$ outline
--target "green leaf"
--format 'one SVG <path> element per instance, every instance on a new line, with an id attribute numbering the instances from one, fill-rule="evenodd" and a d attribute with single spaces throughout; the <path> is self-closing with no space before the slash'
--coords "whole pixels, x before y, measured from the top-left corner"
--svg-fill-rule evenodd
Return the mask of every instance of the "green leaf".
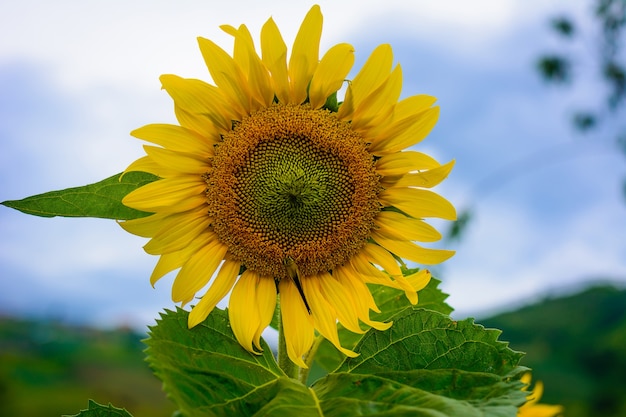
<path id="1" fill-rule="evenodd" d="M 78 414 L 71 416 L 72 417 L 133 417 L 125 409 L 121 409 L 114 407 L 110 404 L 107 406 L 102 405 L 97 403 L 92 400 L 89 400 L 87 410 L 83 410 Z"/>
<path id="2" fill-rule="evenodd" d="M 310 391 L 298 381 L 287 378 L 279 368 L 268 345 L 262 340 L 263 353 L 259 355 L 251 354 L 241 347 L 235 338 L 229 324 L 227 312 L 215 308 L 205 321 L 192 329 L 187 328 L 188 313 L 180 309 L 163 313 L 156 326 L 150 327 L 150 337 L 147 341 L 148 362 L 158 377 L 163 381 L 164 389 L 185 416 L 231 416 L 235 415 L 278 416 L 296 414 L 300 416 L 319 416 L 316 402 Z"/>
<path id="3" fill-rule="evenodd" d="M 370 285 L 371 292 L 381 313 L 371 312 L 371 319 L 378 321 L 387 321 L 397 313 L 403 311 L 411 306 L 403 291 L 379 285 Z M 438 287 L 441 281 L 432 277 L 429 284 L 418 293 L 418 306 L 424 308 L 448 314 L 453 310 L 445 301 L 448 295 L 442 292 Z M 327 340 L 323 340 L 315 356 L 315 365 L 327 373 L 337 368 L 346 357 L 340 352 Z M 342 346 L 353 349 L 364 336 L 363 334 L 354 334 L 339 324 L 338 331 Z M 325 374 L 319 370 L 311 373 L 310 381 Z M 405 271 L 405 276 L 418 270 L 412 269 Z"/>
<path id="4" fill-rule="evenodd" d="M 388 287 L 382 286 L 372 286 L 372 294 L 381 313 L 372 313 L 371 318 L 378 321 L 386 321 L 399 312 L 407 308 L 412 306 L 403 291 Z M 433 277 L 425 288 L 418 292 L 418 307 L 439 312 L 448 315 L 454 310 L 445 301 L 449 295 L 442 292 L 438 287 L 441 281 Z M 410 269 L 404 272 L 406 276 L 416 272 L 419 269 Z"/>
<path id="5" fill-rule="evenodd" d="M 356 348 L 360 355 L 354 358 L 347 358 L 337 370 L 341 372 L 371 373 L 384 372 L 392 370 L 403 371 L 418 369 L 456 369 L 473 372 L 481 372 L 502 375 L 508 374 L 516 368 L 523 354 L 510 349 L 507 342 L 498 341 L 501 330 L 487 329 L 480 325 L 474 324 L 473 319 L 455 321 L 443 314 L 429 310 L 409 308 L 391 317 L 394 323 L 392 327 L 384 332 L 370 331 L 363 336 Z"/>
<path id="6" fill-rule="evenodd" d="M 371 330 L 362 336 L 355 349 L 360 355 L 355 358 L 346 358 L 336 371 L 317 381 L 313 386 L 325 416 L 354 415 L 399 416 L 405 415 L 428 416 L 516 416 L 518 406 L 525 402 L 525 394 L 521 389 L 523 385 L 518 379 L 526 369 L 517 365 L 523 354 L 511 350 L 505 342 L 498 341 L 500 330 L 488 330 L 469 319 L 458 322 L 439 312 L 412 307 L 408 307 L 390 317 L 394 322 L 393 326 L 384 332 Z"/>
<path id="7" fill-rule="evenodd" d="M 506 384 L 497 379 L 492 385 L 474 385 L 482 382 L 480 375 L 466 375 L 453 370 L 439 372 L 427 371 L 411 372 L 400 382 L 381 375 L 367 375 L 340 373 L 331 374 L 314 385 L 324 417 L 331 417 L 348 415 L 355 416 L 381 416 L 476 417 L 516 417 L 517 407 L 525 401 L 525 394 L 521 389 L 522 384 L 518 382 Z M 457 398 L 420 387 L 431 381 L 436 381 L 439 385 L 446 384 L 450 385 Z M 456 381 L 463 385 L 458 388 L 453 385 Z"/>
<path id="8" fill-rule="evenodd" d="M 4 201 L 1 204 L 28 214 L 44 217 L 62 216 L 67 217 L 90 217 L 126 220 L 144 217 L 151 214 L 130 208 L 122 204 L 121 200 L 130 192 L 148 183 L 155 181 L 159 177 L 143 172 L 130 172 L 123 175 L 117 174 L 96 183 L 84 186 L 49 192 L 17 200 Z"/>

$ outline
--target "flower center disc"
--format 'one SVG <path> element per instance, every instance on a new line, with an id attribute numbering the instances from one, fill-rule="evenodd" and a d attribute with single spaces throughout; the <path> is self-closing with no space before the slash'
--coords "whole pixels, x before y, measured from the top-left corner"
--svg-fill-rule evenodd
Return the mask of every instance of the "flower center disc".
<path id="1" fill-rule="evenodd" d="M 360 135 L 352 130 L 349 124 L 340 121 L 330 112 L 297 105 L 275 105 L 256 112 L 245 118 L 227 135 L 217 149 L 207 180 L 207 198 L 214 229 L 221 241 L 228 245 L 230 255 L 251 270 L 280 279 L 286 277 L 282 260 L 289 256 L 295 260 L 302 275 L 307 276 L 330 270 L 344 263 L 363 247 L 374 224 L 373 220 L 380 207 L 376 197 L 380 188 L 372 157 Z"/>

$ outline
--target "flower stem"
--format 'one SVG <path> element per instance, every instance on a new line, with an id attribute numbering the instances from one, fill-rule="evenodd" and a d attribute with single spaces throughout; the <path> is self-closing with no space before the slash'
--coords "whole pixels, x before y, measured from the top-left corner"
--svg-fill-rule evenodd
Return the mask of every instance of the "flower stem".
<path id="1" fill-rule="evenodd" d="M 287 376 L 293 379 L 297 378 L 299 369 L 289 358 L 287 352 L 286 340 L 284 334 L 282 320 L 282 311 L 280 314 L 278 326 L 278 364 L 279 366 Z"/>
<path id="2" fill-rule="evenodd" d="M 307 385 L 307 381 L 308 377 L 310 371 L 317 351 L 323 339 L 322 335 L 318 335 L 315 339 L 313 344 L 311 348 L 305 357 L 305 364 L 309 367 L 300 369 L 300 372 L 298 378 L 304 385 Z"/>

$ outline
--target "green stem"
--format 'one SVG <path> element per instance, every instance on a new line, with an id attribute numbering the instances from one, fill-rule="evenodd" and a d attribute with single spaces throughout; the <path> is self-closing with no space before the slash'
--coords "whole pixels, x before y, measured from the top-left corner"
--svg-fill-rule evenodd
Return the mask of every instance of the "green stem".
<path id="1" fill-rule="evenodd" d="M 297 378 L 299 369 L 289 358 L 287 352 L 286 340 L 284 334 L 282 320 L 282 311 L 280 314 L 278 326 L 278 364 L 279 366 L 287 376 L 293 379 Z"/>
<path id="2" fill-rule="evenodd" d="M 309 373 L 311 369 L 315 356 L 320 345 L 323 339 L 322 335 L 318 335 L 315 340 L 311 348 L 305 357 L 305 363 L 308 368 L 304 368 L 300 369 L 300 371 L 298 379 L 306 386 Z"/>

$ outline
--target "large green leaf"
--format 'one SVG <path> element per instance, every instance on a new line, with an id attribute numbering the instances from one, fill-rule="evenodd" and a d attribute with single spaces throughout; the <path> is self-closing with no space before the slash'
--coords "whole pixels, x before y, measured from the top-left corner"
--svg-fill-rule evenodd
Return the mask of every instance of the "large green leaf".
<path id="1" fill-rule="evenodd" d="M 140 172 L 130 172 L 123 175 L 117 174 L 96 183 L 84 186 L 49 192 L 25 198 L 21 200 L 11 200 L 2 202 L 1 204 L 28 214 L 44 217 L 62 216 L 67 217 L 90 217 L 126 220 L 144 217 L 150 214 L 130 208 L 122 204 L 121 200 L 130 192 L 148 183 L 155 181 L 158 177 L 148 173 Z"/>
<path id="2" fill-rule="evenodd" d="M 69 417 L 133 417 L 124 409 L 120 409 L 115 407 L 110 404 L 107 406 L 102 405 L 97 403 L 92 400 L 89 400 L 87 410 L 83 410 L 79 413 Z"/>
<path id="3" fill-rule="evenodd" d="M 522 384 L 518 382 L 506 384 L 498 380 L 491 385 L 474 385 L 490 379 L 477 375 L 466 375 L 465 380 L 469 385 L 464 392 L 453 385 L 445 391 L 453 390 L 457 397 L 446 395 L 421 388 L 421 378 L 431 381 L 440 381 L 440 385 L 458 379 L 457 371 L 452 370 L 438 372 L 430 371 L 412 372 L 402 378 L 404 382 L 399 382 L 386 376 L 398 377 L 395 375 L 368 375 L 341 373 L 330 374 L 314 385 L 324 417 L 357 416 L 385 416 L 464 417 L 515 417 L 517 413 L 517 405 L 524 402 L 524 392 L 519 389 Z"/>
<path id="4" fill-rule="evenodd" d="M 279 368 L 268 345 L 262 340 L 263 353 L 259 355 L 251 354 L 241 347 L 235 338 L 229 324 L 227 312 L 215 308 L 205 321 L 192 329 L 187 328 L 188 313 L 180 309 L 163 313 L 156 326 L 150 327 L 150 337 L 147 341 L 148 360 L 155 373 L 163 382 L 165 391 L 185 416 L 231 416 L 236 415 L 275 416 L 296 414 L 303 416 L 319 416 L 317 405 L 311 392 L 303 385 L 297 381 L 287 378 Z"/>
<path id="5" fill-rule="evenodd" d="M 391 317 L 394 323 L 392 327 L 384 332 L 370 331 L 363 336 L 355 348 L 361 354 L 354 358 L 347 358 L 337 371 L 356 373 L 374 373 L 395 370 L 404 371 L 418 369 L 456 369 L 474 372 L 492 373 L 503 376 L 516 368 L 523 354 L 510 349 L 507 342 L 498 341 L 501 330 L 487 329 L 474 323 L 472 319 L 455 321 L 445 315 L 429 310 L 408 308 Z"/>
<path id="6" fill-rule="evenodd" d="M 397 313 L 411 307 L 411 305 L 403 291 L 379 285 L 370 285 L 371 292 L 381 313 L 371 312 L 371 318 L 378 321 L 387 321 Z M 432 277 L 429 284 L 418 293 L 418 307 L 428 309 L 446 314 L 452 313 L 452 309 L 445 301 L 448 295 L 442 292 L 438 287 L 441 281 Z M 318 377 L 335 369 L 342 363 L 345 358 L 329 341 L 323 339 L 315 357 L 314 368 L 316 372 L 311 372 L 311 379 Z M 338 331 L 343 347 L 354 348 L 364 335 L 350 332 L 339 324 Z M 406 275 L 414 272 L 417 270 L 407 270 Z"/>
<path id="7" fill-rule="evenodd" d="M 313 386 L 325 416 L 338 416 L 343 414 L 377 416 L 413 415 L 418 416 L 491 416 L 495 417 L 516 416 L 518 406 L 524 402 L 525 397 L 519 377 L 526 369 L 518 366 L 522 354 L 511 350 L 505 342 L 497 341 L 500 331 L 486 329 L 469 319 L 457 322 L 436 311 L 408 307 L 392 316 L 393 326 L 385 332 L 370 330 L 360 339 L 355 348 L 360 355 L 355 358 L 346 358 L 336 371 L 317 381 Z"/>

